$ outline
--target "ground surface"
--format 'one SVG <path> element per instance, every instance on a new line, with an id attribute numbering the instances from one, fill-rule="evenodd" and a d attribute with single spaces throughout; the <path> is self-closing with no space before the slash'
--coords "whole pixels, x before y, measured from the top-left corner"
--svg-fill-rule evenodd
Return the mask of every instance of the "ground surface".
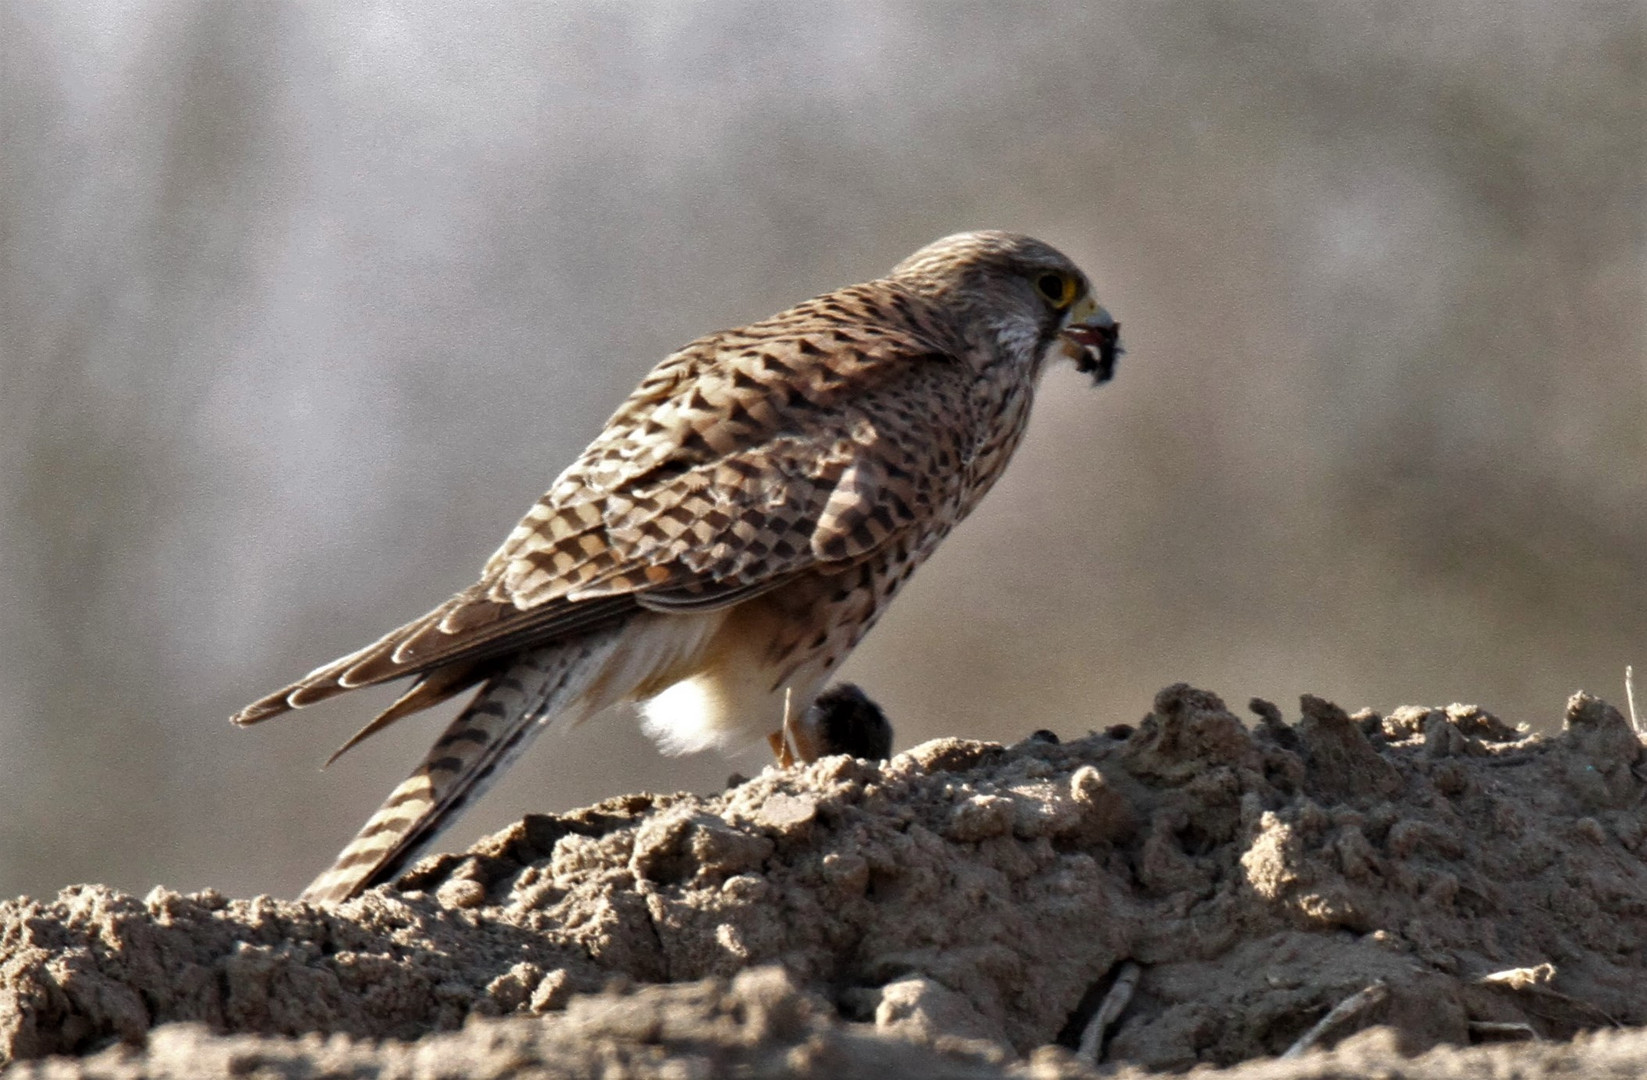
<path id="1" fill-rule="evenodd" d="M 1075 1047 L 1115 984 L 1137 983 L 1097 1053 L 1124 1076 L 1278 1056 L 1346 998 L 1364 1002 L 1319 1034 L 1326 1054 L 1241 1066 L 1238 1077 L 1437 1076 L 1637 1076 L 1647 1065 L 1647 1036 L 1613 1029 L 1647 1026 L 1647 760 L 1627 721 L 1605 703 L 1575 697 L 1559 736 L 1525 736 L 1473 706 L 1354 715 L 1308 697 L 1294 726 L 1261 702 L 1250 730 L 1211 695 L 1177 686 L 1159 694 L 1147 719 L 1063 744 L 1033 738 L 1011 747 L 957 740 L 928 743 L 881 765 L 841 757 L 755 779 L 715 796 L 629 796 L 561 817 L 531 817 L 462 855 L 428 859 L 395 884 L 338 908 L 157 891 L 142 899 L 87 885 L 48 901 L 0 903 L 0 1060 L 13 1059 L 9 1076 L 342 1075 L 827 1076 L 880 1071 L 910 1076 L 1090 1075 Z"/>

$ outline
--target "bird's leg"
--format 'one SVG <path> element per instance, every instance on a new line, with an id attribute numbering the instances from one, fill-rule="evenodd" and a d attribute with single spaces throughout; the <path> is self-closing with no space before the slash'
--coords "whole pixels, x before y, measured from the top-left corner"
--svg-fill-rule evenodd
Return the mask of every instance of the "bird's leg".
<path id="1" fill-rule="evenodd" d="M 793 756 L 799 763 L 809 763 L 817 760 L 821 755 L 817 742 L 804 719 L 788 716 L 785 723 L 785 743 L 793 748 Z"/>
<path id="2" fill-rule="evenodd" d="M 781 769 L 790 767 L 795 762 L 783 729 L 768 734 L 768 742 L 773 752 L 777 766 Z"/>
<path id="3" fill-rule="evenodd" d="M 789 740 L 790 722 L 792 699 L 792 688 L 785 687 L 783 716 L 779 729 L 769 734 L 768 741 L 775 757 L 777 766 L 781 769 L 787 769 L 796 762 Z"/>
<path id="4" fill-rule="evenodd" d="M 792 688 L 786 687 L 782 722 L 779 730 L 769 734 L 768 740 L 779 768 L 788 768 L 798 763 L 803 764 L 817 760 L 821 756 L 821 749 L 807 721 L 795 715 L 792 702 Z"/>
<path id="5" fill-rule="evenodd" d="M 786 688 L 783 729 L 783 740 L 786 748 L 791 750 L 792 760 L 802 763 L 808 763 L 818 760 L 822 755 L 820 746 L 815 736 L 814 728 L 808 716 L 797 716 L 792 707 L 790 690 Z"/>

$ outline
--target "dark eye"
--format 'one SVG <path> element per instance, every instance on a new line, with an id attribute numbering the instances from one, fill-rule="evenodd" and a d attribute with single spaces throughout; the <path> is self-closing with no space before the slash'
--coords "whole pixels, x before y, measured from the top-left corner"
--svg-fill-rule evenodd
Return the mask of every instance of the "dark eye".
<path id="1" fill-rule="evenodd" d="M 1036 279 L 1036 287 L 1046 300 L 1058 308 L 1063 308 L 1074 300 L 1075 284 L 1072 278 L 1061 274 L 1049 272 L 1041 275 Z"/>

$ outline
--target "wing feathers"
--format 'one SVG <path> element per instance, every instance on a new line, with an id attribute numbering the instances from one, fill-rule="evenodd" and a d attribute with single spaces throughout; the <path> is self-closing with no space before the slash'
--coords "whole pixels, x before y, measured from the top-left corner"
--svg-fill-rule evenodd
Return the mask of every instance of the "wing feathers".
<path id="1" fill-rule="evenodd" d="M 547 643 L 619 621 L 638 607 L 632 597 L 625 595 L 602 597 L 581 603 L 564 601 L 528 612 L 482 599 L 469 601 L 504 609 L 490 622 L 454 635 L 441 635 L 437 628 L 458 602 L 472 595 L 465 592 L 440 608 L 400 628 L 362 650 L 316 669 L 301 681 L 250 704 L 232 719 L 237 725 L 253 724 L 293 709 L 305 707 L 353 689 L 423 673 L 454 664 L 470 664 L 502 656 L 533 644 Z M 401 646 L 411 638 L 419 643 L 415 653 L 403 655 Z M 396 718 L 414 710 L 407 709 L 396 713 Z"/>
<path id="2" fill-rule="evenodd" d="M 845 316 L 865 316 L 887 285 L 842 290 L 750 328 L 706 337 L 666 359 L 612 417 L 603 433 L 532 508 L 488 563 L 482 581 L 423 617 L 242 710 L 234 722 L 247 724 L 360 687 L 456 665 L 470 665 L 610 624 L 636 609 L 711 610 L 757 594 L 818 565 L 842 566 L 872 553 L 933 504 L 956 475 L 960 456 L 909 434 L 926 430 L 932 400 L 949 407 L 964 403 L 975 375 L 939 342 L 887 323 L 885 309 L 876 313 L 881 325 L 848 336 L 829 324 Z M 371 731 L 435 699 L 434 681 L 392 705 Z M 883 429 L 901 432 L 898 442 L 880 436 Z"/>

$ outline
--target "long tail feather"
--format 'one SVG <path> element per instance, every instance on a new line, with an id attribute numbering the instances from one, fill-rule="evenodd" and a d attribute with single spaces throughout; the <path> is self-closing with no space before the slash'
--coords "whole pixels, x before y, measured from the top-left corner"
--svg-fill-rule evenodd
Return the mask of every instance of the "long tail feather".
<path id="1" fill-rule="evenodd" d="M 420 678 L 387 708 L 354 734 L 327 759 L 322 768 L 327 768 L 345 753 L 366 739 L 406 716 L 438 704 L 489 678 L 498 668 L 498 664 L 460 663 L 436 669 Z"/>
<path id="2" fill-rule="evenodd" d="M 313 903 L 340 902 L 393 877 L 424 846 L 448 826 L 468 801 L 479 796 L 551 721 L 564 716 L 576 723 L 607 702 L 598 694 L 600 680 L 622 635 L 619 626 L 568 642 L 526 651 L 509 667 L 491 678 L 474 700 L 447 729 L 415 771 L 399 785 L 332 864 L 307 887 L 300 898 Z"/>

